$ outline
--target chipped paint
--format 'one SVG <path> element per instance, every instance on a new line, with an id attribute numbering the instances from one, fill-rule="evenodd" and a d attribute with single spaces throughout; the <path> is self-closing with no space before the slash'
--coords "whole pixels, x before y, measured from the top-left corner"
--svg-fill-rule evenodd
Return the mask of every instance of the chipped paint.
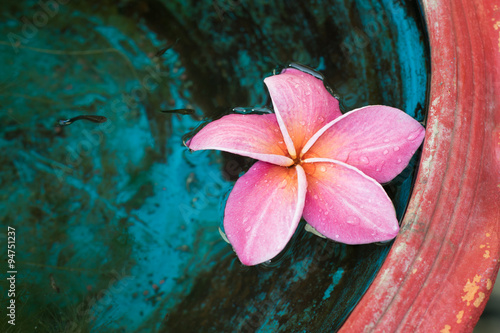
<path id="1" fill-rule="evenodd" d="M 457 320 L 457 322 L 458 324 L 462 322 L 463 314 L 464 316 L 464 312 L 462 309 L 461 312 L 460 310 L 456 316 Z"/>
<path id="2" fill-rule="evenodd" d="M 466 284 L 462 290 L 466 293 L 463 297 L 462 295 L 462 300 L 467 302 L 467 306 L 470 306 L 471 301 L 474 299 L 476 294 L 480 287 L 476 284 L 480 281 L 481 277 L 480 275 L 475 275 L 472 282 L 468 279 Z"/>
<path id="3" fill-rule="evenodd" d="M 486 289 L 488 290 L 492 290 L 491 289 L 493 285 L 492 281 L 490 280 L 492 279 L 487 279 Z"/>
<path id="4" fill-rule="evenodd" d="M 431 104 L 432 108 L 437 108 L 440 102 L 441 97 L 439 94 L 432 102 Z"/>
<path id="5" fill-rule="evenodd" d="M 451 326 L 449 325 L 445 325 L 445 327 L 439 332 L 442 333 L 450 333 Z"/>
<path id="6" fill-rule="evenodd" d="M 473 304 L 476 308 L 478 308 L 484 300 L 486 295 L 484 294 L 486 293 L 480 292 L 479 292 L 477 297 Z"/>
<path id="7" fill-rule="evenodd" d="M 428 176 L 429 176 L 431 168 L 433 158 L 433 154 L 435 151 L 436 138 L 439 136 L 440 131 L 439 127 L 439 123 L 436 121 L 433 125 L 431 129 L 430 133 L 431 134 L 426 137 L 428 147 L 432 147 L 428 150 L 432 153 L 420 163 L 427 177 Z M 437 98 L 436 98 L 434 102 L 439 101 L 439 97 Z"/>
<path id="8" fill-rule="evenodd" d="M 485 251 L 483 255 L 484 258 L 486 259 L 490 258 L 490 250 L 486 250 Z M 485 246 L 485 244 L 481 244 L 479 247 L 482 249 L 486 247 L 488 249 L 490 248 L 489 242 L 488 244 L 487 242 Z M 488 235 L 487 237 L 489 237 Z"/>

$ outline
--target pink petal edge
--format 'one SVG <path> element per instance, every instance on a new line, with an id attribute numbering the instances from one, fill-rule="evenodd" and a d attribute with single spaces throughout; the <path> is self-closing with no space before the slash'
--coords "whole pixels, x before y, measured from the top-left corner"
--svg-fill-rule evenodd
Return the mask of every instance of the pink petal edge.
<path id="1" fill-rule="evenodd" d="M 336 118 L 341 116 L 338 100 L 333 97 L 326 89 L 322 81 L 309 74 L 303 72 L 292 68 L 287 68 L 281 74 L 267 77 L 264 81 L 268 88 L 279 125 L 285 139 L 290 156 L 295 158 L 307 141 L 320 129 L 326 124 Z"/>
<path id="2" fill-rule="evenodd" d="M 228 198 L 225 210 L 224 225 L 225 232 L 239 259 L 245 265 L 255 265 L 270 260 L 282 251 L 294 233 L 302 216 L 307 186 L 306 177 L 302 167 L 286 168 L 263 162 L 256 162 L 246 174 L 239 178 Z"/>
<path id="3" fill-rule="evenodd" d="M 187 142 L 187 146 L 192 150 L 208 150 L 206 149 L 220 150 L 257 159 L 266 162 L 282 166 L 289 166 L 293 164 L 293 160 L 287 156 L 287 150 L 275 116 L 274 114 L 258 115 L 249 115 L 231 114 L 223 117 L 208 124 L 195 135 L 192 139 Z"/>
<path id="4" fill-rule="evenodd" d="M 342 162 L 329 159 L 317 158 L 312 158 L 302 162 L 307 176 L 308 187 L 303 215 L 305 220 L 321 234 L 333 240 L 348 244 L 362 244 L 387 241 L 392 239 L 398 234 L 399 228 L 393 204 L 380 184 L 356 168 Z"/>
<path id="5" fill-rule="evenodd" d="M 328 158 L 344 162 L 357 168 L 367 175 L 382 183 L 390 181 L 400 173 L 408 164 L 411 158 L 423 141 L 425 134 L 425 130 L 423 126 L 410 116 L 398 109 L 386 106 L 375 105 L 361 108 L 351 111 L 336 119 L 317 132 L 306 145 L 303 151 L 308 151 L 302 155 L 304 159 L 313 158 Z"/>

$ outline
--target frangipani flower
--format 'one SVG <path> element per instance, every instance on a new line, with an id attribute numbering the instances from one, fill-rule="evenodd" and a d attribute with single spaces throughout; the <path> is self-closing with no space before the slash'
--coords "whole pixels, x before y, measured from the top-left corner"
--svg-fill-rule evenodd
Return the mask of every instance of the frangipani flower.
<path id="1" fill-rule="evenodd" d="M 415 120 L 400 110 L 385 106 L 367 106 L 341 115 L 338 101 L 326 90 L 321 80 L 295 69 L 289 68 L 279 74 L 265 79 L 273 104 L 275 114 L 230 114 L 210 123 L 195 135 L 187 144 L 191 150 L 215 149 L 250 157 L 259 160 L 235 184 L 225 206 L 224 227 L 228 239 L 242 263 L 246 265 L 255 265 L 269 260 L 282 251 L 294 233 L 302 217 L 321 234 L 335 241 L 350 244 L 361 244 L 391 240 L 397 235 L 399 228 L 393 204 L 380 184 L 391 180 L 403 170 L 424 138 L 424 128 Z"/>

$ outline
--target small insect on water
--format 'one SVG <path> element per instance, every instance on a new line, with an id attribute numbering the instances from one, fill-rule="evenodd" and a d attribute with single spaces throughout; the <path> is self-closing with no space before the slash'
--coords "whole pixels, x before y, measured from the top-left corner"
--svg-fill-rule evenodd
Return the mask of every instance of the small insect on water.
<path id="1" fill-rule="evenodd" d="M 187 115 L 191 115 L 195 114 L 195 110 L 193 109 L 176 109 L 172 110 L 161 110 L 162 113 L 169 113 L 176 114 Z"/>
<path id="2" fill-rule="evenodd" d="M 107 118 L 103 116 L 95 115 L 82 115 L 68 119 L 59 120 L 58 123 L 59 126 L 67 126 L 78 120 L 87 120 L 96 123 L 103 123 L 107 121 Z"/>
<path id="3" fill-rule="evenodd" d="M 181 38 L 177 38 L 175 42 L 171 44 L 170 44 L 163 48 L 159 50 L 155 53 L 155 57 L 159 57 L 161 56 L 167 51 L 177 44 L 177 43 L 180 39 Z"/>

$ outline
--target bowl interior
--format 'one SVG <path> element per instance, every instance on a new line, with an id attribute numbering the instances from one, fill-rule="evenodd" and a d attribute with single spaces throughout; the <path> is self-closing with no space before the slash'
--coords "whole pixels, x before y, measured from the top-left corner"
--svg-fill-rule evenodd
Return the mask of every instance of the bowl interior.
<path id="1" fill-rule="evenodd" d="M 253 163 L 234 155 L 213 152 L 188 153 L 181 138 L 199 124 L 202 118 L 213 119 L 238 106 L 249 107 L 270 105 L 263 79 L 277 67 L 296 61 L 320 71 L 341 99 L 344 111 L 371 104 L 383 104 L 400 108 L 418 120 L 424 121 L 429 67 L 426 37 L 417 2 L 396 0 L 316 1 L 295 3 L 243 1 L 202 1 L 196 2 L 144 0 L 72 3 L 46 9 L 33 0 L 21 5 L 9 0 L 0 29 L 9 40 L 1 43 L 4 80 L 0 85 L 3 99 L 2 162 L 2 219 L 17 229 L 18 312 L 21 328 L 45 330 L 79 328 L 109 331 L 213 332 L 234 331 L 331 331 L 339 328 L 373 279 L 392 244 L 350 246 L 327 241 L 304 231 L 302 223 L 286 250 L 272 262 L 254 267 L 243 267 L 217 230 L 223 218 L 223 203 L 235 179 Z M 406 170 L 386 187 L 401 220 L 407 204 L 418 158 L 414 158 Z M 66 127 L 55 126 L 56 121 L 83 114 L 106 115 L 108 122 L 97 124 L 82 120 Z M 196 115 L 160 113 L 160 109 L 196 109 Z"/>

